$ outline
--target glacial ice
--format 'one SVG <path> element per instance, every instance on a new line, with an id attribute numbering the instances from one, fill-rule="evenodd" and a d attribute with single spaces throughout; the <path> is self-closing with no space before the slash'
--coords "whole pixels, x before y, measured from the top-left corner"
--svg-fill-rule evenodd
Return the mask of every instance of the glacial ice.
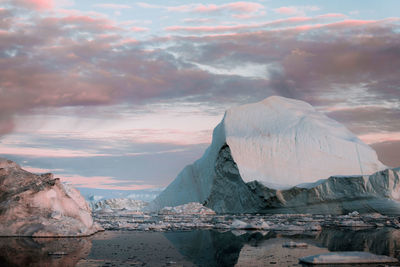
<path id="1" fill-rule="evenodd" d="M 339 123 L 318 112 L 310 104 L 301 101 L 274 96 L 257 103 L 232 108 L 226 112 L 222 121 L 214 129 L 212 143 L 201 158 L 181 171 L 176 178 L 155 200 L 150 203 L 149 208 L 156 211 L 166 206 L 176 206 L 191 202 L 199 202 L 219 213 L 268 212 L 279 212 L 277 208 L 284 208 L 280 212 L 300 212 L 325 213 L 332 208 L 328 205 L 324 207 L 317 204 L 329 202 L 324 195 L 314 196 L 312 192 L 327 193 L 334 200 L 333 213 L 346 213 L 359 208 L 353 200 L 359 195 L 371 199 L 370 201 L 365 200 L 368 207 L 385 212 L 386 203 L 390 212 L 399 212 L 396 193 L 397 189 L 383 184 L 382 190 L 373 190 L 368 184 L 370 175 L 386 168 L 377 158 L 376 152 Z M 294 193 L 293 197 L 286 194 L 286 198 L 280 198 L 285 192 Z M 367 186 L 366 191 L 359 183 L 365 180 Z M 296 207 L 298 206 L 308 206 L 310 200 L 312 204 L 310 209 Z M 351 190 L 361 188 L 361 193 Z M 299 193 L 303 198 L 294 198 Z M 292 198 L 299 202 L 291 203 Z M 331 182 L 341 185 L 340 188 Z M 376 180 L 377 184 L 381 185 L 380 181 Z"/>

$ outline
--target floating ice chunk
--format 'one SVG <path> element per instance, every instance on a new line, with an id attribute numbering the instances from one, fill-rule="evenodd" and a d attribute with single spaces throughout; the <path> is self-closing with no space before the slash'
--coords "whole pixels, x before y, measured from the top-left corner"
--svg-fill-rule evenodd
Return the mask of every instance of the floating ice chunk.
<path id="1" fill-rule="evenodd" d="M 251 229 L 252 227 L 251 225 L 247 223 L 237 219 L 236 219 L 232 222 L 231 226 L 231 229 Z"/>
<path id="2" fill-rule="evenodd" d="M 159 214 L 188 214 L 195 215 L 193 214 L 206 215 L 215 215 L 215 213 L 213 210 L 203 206 L 201 203 L 193 202 L 191 202 L 186 204 L 173 207 L 165 207 L 159 211 Z"/>
<path id="3" fill-rule="evenodd" d="M 304 248 L 308 247 L 308 244 L 306 243 L 299 243 L 292 241 L 290 241 L 285 243 L 281 246 L 283 247 L 290 248 Z"/>
<path id="4" fill-rule="evenodd" d="M 359 216 L 359 212 L 355 211 L 351 212 L 347 215 L 349 216 L 353 216 L 351 217 L 358 216 Z"/>
<path id="5" fill-rule="evenodd" d="M 301 262 L 309 264 L 356 264 L 377 263 L 398 263 L 397 259 L 390 257 L 381 255 L 377 255 L 367 252 L 360 252 L 354 251 L 356 252 L 335 252 L 320 254 L 304 257 L 299 259 Z"/>
<path id="6" fill-rule="evenodd" d="M 366 228 L 375 227 L 375 225 L 367 223 L 363 222 L 365 221 L 358 220 L 354 220 L 348 219 L 339 222 L 338 226 L 343 227 L 349 227 L 362 228 Z"/>

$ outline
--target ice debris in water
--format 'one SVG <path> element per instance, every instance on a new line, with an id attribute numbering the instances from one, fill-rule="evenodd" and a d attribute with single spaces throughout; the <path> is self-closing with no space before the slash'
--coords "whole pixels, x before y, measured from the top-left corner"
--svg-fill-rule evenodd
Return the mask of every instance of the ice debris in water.
<path id="1" fill-rule="evenodd" d="M 381 263 L 398 263 L 397 259 L 390 257 L 381 255 L 377 255 L 367 252 L 349 251 L 351 252 L 334 252 L 314 255 L 300 258 L 300 262 L 311 264 L 367 264 L 376 263 L 374 264 Z"/>
<path id="2" fill-rule="evenodd" d="M 215 213 L 213 210 L 206 207 L 199 203 L 195 202 L 191 202 L 186 204 L 173 207 L 165 207 L 159 211 L 159 214 L 195 214 L 210 215 L 214 215 Z"/>
<path id="3" fill-rule="evenodd" d="M 308 244 L 306 243 L 299 243 L 292 241 L 288 242 L 287 242 L 282 245 L 282 247 L 289 248 L 304 248 L 308 247 Z"/>
<path id="4" fill-rule="evenodd" d="M 199 203 L 189 203 L 184 205 L 162 209 L 159 213 L 151 213 L 147 211 L 135 212 L 127 210 L 109 210 L 109 213 L 102 210 L 94 212 L 95 221 L 99 222 L 106 230 L 112 230 L 164 231 L 206 229 L 235 230 L 240 231 L 245 230 L 268 231 L 286 231 L 305 232 L 320 231 L 324 228 L 346 228 L 387 227 L 400 228 L 400 224 L 396 216 L 390 216 L 378 214 L 364 214 L 356 216 L 344 215 L 323 215 L 301 214 L 215 214 L 215 212 L 203 206 Z"/>

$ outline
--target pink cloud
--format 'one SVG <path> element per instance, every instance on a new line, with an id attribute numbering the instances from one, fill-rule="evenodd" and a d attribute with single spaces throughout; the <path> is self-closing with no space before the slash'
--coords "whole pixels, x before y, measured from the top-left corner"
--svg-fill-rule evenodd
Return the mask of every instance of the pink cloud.
<path id="1" fill-rule="evenodd" d="M 400 132 L 385 132 L 381 133 L 371 133 L 363 134 L 358 136 L 361 140 L 368 144 L 377 143 L 388 141 L 400 141 Z"/>
<path id="2" fill-rule="evenodd" d="M 278 14 L 291 15 L 305 15 L 306 11 L 316 11 L 320 9 L 319 7 L 313 6 L 285 6 L 273 10 Z"/>
<path id="3" fill-rule="evenodd" d="M 37 173 L 39 174 L 44 173 L 48 173 L 53 172 L 51 173 L 58 172 L 66 171 L 63 169 L 47 169 L 35 167 L 27 166 L 21 166 L 21 168 L 25 170 L 33 173 Z"/>
<path id="4" fill-rule="evenodd" d="M 107 9 L 129 9 L 132 7 L 128 5 L 118 4 L 109 3 L 105 3 L 103 4 L 95 4 L 94 7 L 97 7 Z"/>
<path id="5" fill-rule="evenodd" d="M 275 12 L 280 14 L 291 15 L 295 14 L 299 12 L 297 8 L 293 7 L 281 7 L 279 8 L 274 10 Z"/>
<path id="6" fill-rule="evenodd" d="M 168 31 L 172 31 L 191 32 L 218 32 L 235 31 L 250 28 L 253 26 L 249 25 L 239 25 L 227 26 L 222 25 L 218 26 L 174 26 L 166 27 L 165 30 Z"/>
<path id="7" fill-rule="evenodd" d="M 149 31 L 149 28 L 144 27 L 140 27 L 134 26 L 130 28 L 131 31 L 136 32 L 145 32 Z"/>
<path id="8" fill-rule="evenodd" d="M 152 142 L 155 143 L 171 143 L 179 145 L 196 144 L 203 143 L 207 143 L 211 141 L 212 131 L 211 129 L 203 131 L 197 131 L 195 134 L 191 131 L 186 130 L 170 129 L 162 129 L 158 130 L 152 129 L 140 129 L 136 131 L 132 131 L 133 139 L 134 137 L 135 142 L 148 143 Z"/>
<path id="9" fill-rule="evenodd" d="M 259 30 L 257 29 L 266 30 L 269 28 L 274 31 L 288 30 L 303 31 L 324 27 L 331 28 L 338 28 L 362 26 L 379 22 L 375 20 L 344 20 L 328 23 L 323 23 L 325 20 L 345 18 L 347 17 L 342 14 L 326 14 L 313 17 L 292 17 L 285 19 L 281 19 L 268 22 L 252 24 L 225 25 L 207 26 L 182 26 L 178 25 L 166 27 L 166 31 L 190 33 L 213 33 L 229 32 L 242 31 Z M 389 20 L 379 21 L 384 22 L 396 21 L 396 19 Z M 298 24 L 303 24 L 305 23 L 311 23 L 307 25 L 295 25 Z"/>
<path id="10" fill-rule="evenodd" d="M 264 9 L 264 6 L 258 3 L 250 2 L 232 2 L 234 3 L 229 3 L 221 5 L 210 4 L 208 5 L 200 4 L 193 6 L 182 6 L 174 11 L 187 11 L 203 13 L 207 13 L 221 11 L 226 10 L 241 13 L 250 13 L 255 12 L 259 10 Z"/>
<path id="11" fill-rule="evenodd" d="M 139 6 L 139 7 L 153 9 L 161 9 L 166 7 L 159 5 L 150 4 L 143 2 L 139 2 L 135 4 Z"/>
<path id="12" fill-rule="evenodd" d="M 140 190 L 153 188 L 157 187 L 153 185 L 139 184 L 141 185 L 131 183 L 130 185 L 128 180 L 118 180 L 112 177 L 102 176 L 95 176 L 89 177 L 77 175 L 60 174 L 56 176 L 59 177 L 61 181 L 76 187 L 94 188 L 99 189 L 122 190 Z M 122 182 L 125 185 L 121 185 Z"/>
<path id="13" fill-rule="evenodd" d="M 214 20 L 210 18 L 187 18 L 183 20 L 184 23 L 193 24 L 202 24 L 213 22 Z"/>
<path id="14" fill-rule="evenodd" d="M 264 6 L 258 3 L 250 2 L 236 2 L 234 3 L 230 3 L 222 6 L 241 13 L 245 13 L 249 12 L 250 13 L 258 11 L 264 9 Z"/>
<path id="15" fill-rule="evenodd" d="M 362 26 L 370 24 L 373 24 L 377 22 L 376 20 L 345 20 L 343 21 L 337 22 L 329 24 L 328 26 L 333 27 L 349 27 Z"/>
<path id="16" fill-rule="evenodd" d="M 339 13 L 327 13 L 329 14 L 318 15 L 317 18 L 346 18 L 347 16 L 343 14 Z"/>
<path id="17" fill-rule="evenodd" d="M 106 154 L 86 151 L 82 151 L 65 149 L 54 149 L 40 148 L 18 147 L 12 147 L 0 146 L 0 154 L 9 155 L 15 155 L 31 157 L 49 157 L 64 158 L 87 157 L 110 156 L 110 154 Z"/>
<path id="18" fill-rule="evenodd" d="M 54 6 L 54 1 L 52 0 L 16 0 L 16 3 L 18 3 L 25 6 L 34 8 L 39 10 L 46 9 L 52 9 Z"/>
<path id="19" fill-rule="evenodd" d="M 270 27 L 282 27 L 298 23 L 308 22 L 310 21 L 317 20 L 309 17 L 293 17 L 286 19 L 281 19 L 269 22 L 254 24 L 250 24 L 228 25 L 206 26 L 174 26 L 166 27 L 165 30 L 168 31 L 189 32 L 187 33 L 194 32 L 198 32 L 196 33 L 203 32 L 207 33 L 214 32 L 225 32 L 245 30 L 251 30 Z"/>
<path id="20" fill-rule="evenodd" d="M 240 18 L 247 18 L 254 15 L 259 12 L 264 12 L 265 8 L 262 4 L 257 3 L 253 2 L 234 2 L 230 3 L 218 5 L 214 4 L 193 4 L 177 6 L 163 7 L 169 11 L 178 12 L 185 12 L 204 13 L 208 13 L 208 14 L 224 12 L 233 13 L 235 17 Z"/>

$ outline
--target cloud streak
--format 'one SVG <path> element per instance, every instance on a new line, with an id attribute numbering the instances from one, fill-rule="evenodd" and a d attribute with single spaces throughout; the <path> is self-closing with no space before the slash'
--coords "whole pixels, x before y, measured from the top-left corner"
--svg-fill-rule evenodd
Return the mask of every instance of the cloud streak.
<path id="1" fill-rule="evenodd" d="M 67 184 L 73 185 L 75 187 L 94 188 L 98 189 L 121 190 L 141 190 L 145 189 L 156 188 L 154 185 L 138 184 L 134 184 L 130 182 L 119 180 L 114 177 L 98 176 L 93 176 L 89 177 L 77 175 L 66 175 L 60 174 L 56 176 L 59 177 L 61 181 Z"/>
<path id="2" fill-rule="evenodd" d="M 305 16 L 306 12 L 311 11 L 311 12 L 320 10 L 320 8 L 316 6 L 284 6 L 273 10 L 275 12 L 279 14 L 289 15 L 304 16 Z"/>
<path id="3" fill-rule="evenodd" d="M 224 4 L 200 4 L 202 3 L 194 4 L 190 4 L 175 6 L 166 6 L 149 4 L 141 2 L 137 3 L 137 5 L 143 8 L 154 9 L 164 9 L 165 11 L 172 12 L 191 13 L 205 15 L 219 15 L 223 13 L 230 14 L 233 18 L 244 19 L 250 18 L 254 16 L 265 14 L 265 8 L 262 4 L 254 2 L 241 2 L 232 2 Z"/>

